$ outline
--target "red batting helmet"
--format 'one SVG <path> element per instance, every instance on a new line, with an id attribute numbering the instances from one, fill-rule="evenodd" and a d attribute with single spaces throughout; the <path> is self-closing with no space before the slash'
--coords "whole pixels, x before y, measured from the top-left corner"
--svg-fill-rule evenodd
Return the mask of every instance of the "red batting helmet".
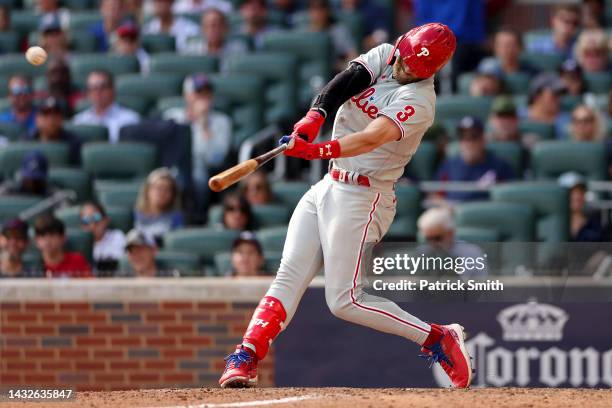
<path id="1" fill-rule="evenodd" d="M 394 64 L 396 56 L 401 58 L 412 74 L 419 78 L 427 78 L 433 75 L 447 63 L 455 51 L 456 45 L 456 38 L 450 28 L 443 24 L 439 23 L 429 23 L 412 29 L 405 34 L 399 37 L 395 44 L 395 46 L 387 61 L 389 65 Z"/>

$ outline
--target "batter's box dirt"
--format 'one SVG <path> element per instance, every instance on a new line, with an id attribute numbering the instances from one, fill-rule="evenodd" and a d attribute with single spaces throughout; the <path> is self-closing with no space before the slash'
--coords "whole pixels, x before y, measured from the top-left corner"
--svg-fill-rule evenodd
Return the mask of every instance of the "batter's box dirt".
<path id="1" fill-rule="evenodd" d="M 228 390 L 214 389 L 168 389 L 101 392 L 79 392 L 73 401 L 60 403 L 40 402 L 9 402 L 0 403 L 0 408 L 11 407 L 22 408 L 191 408 L 287 407 L 381 408 L 408 407 L 429 407 L 478 408 L 505 407 L 556 408 L 581 406 L 593 408 L 607 408 L 611 406 L 612 396 L 612 389 L 560 389 L 490 388 L 463 390 L 449 389 L 369 389 L 347 388 L 263 388 L 259 389 Z"/>

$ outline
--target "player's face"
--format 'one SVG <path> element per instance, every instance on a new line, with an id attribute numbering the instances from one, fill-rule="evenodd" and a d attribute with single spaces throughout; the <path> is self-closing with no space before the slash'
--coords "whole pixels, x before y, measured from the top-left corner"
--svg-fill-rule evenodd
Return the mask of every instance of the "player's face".
<path id="1" fill-rule="evenodd" d="M 401 58 L 396 58 L 395 62 L 393 66 L 393 76 L 397 82 L 403 85 L 413 82 L 418 79 L 408 71 L 408 69 Z"/>

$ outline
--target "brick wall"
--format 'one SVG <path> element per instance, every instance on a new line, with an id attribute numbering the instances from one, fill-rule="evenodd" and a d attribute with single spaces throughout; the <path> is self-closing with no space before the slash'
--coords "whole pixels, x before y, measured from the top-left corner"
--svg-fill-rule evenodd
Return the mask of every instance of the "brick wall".
<path id="1" fill-rule="evenodd" d="M 39 300 L 9 301 L 5 298 L 0 301 L 0 385 L 5 386 L 68 386 L 81 390 L 215 386 L 224 365 L 223 357 L 232 351 L 246 328 L 256 302 L 203 301 L 199 300 L 179 301 L 170 300 L 156 301 L 89 301 Z M 260 381 L 262 385 L 272 385 L 274 380 L 274 356 L 272 351 L 267 359 L 260 364 Z"/>

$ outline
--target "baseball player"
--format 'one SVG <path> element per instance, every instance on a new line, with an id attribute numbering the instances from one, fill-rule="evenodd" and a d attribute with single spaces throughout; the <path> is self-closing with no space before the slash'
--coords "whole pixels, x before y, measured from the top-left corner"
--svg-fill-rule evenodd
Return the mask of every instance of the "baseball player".
<path id="1" fill-rule="evenodd" d="M 400 37 L 394 45 L 383 44 L 351 61 L 348 68 L 330 81 L 316 98 L 306 116 L 296 123 L 292 135 L 283 137 L 280 141 L 293 147 L 285 151 L 285 155 L 309 160 L 331 159 L 329 173 L 302 197 L 290 220 L 281 262 L 276 278 L 256 309 L 240 345 L 235 352 L 227 357 L 225 370 L 219 381 L 221 387 L 248 387 L 257 383 L 257 362 L 264 358 L 273 340 L 289 323 L 306 288 L 317 272 L 324 266 L 326 303 L 336 317 L 381 331 L 401 336 L 416 342 L 431 361 L 440 363 L 455 387 L 465 388 L 470 385 L 472 373 L 470 359 L 465 348 L 463 328 L 457 324 L 445 325 L 429 324 L 408 313 L 392 302 L 365 293 L 361 282 L 360 267 L 364 245 L 380 241 L 393 221 L 396 206 L 394 184 L 415 152 L 423 135 L 434 120 L 435 105 L 434 74 L 448 62 L 456 48 L 456 37 L 446 25 L 431 23 L 413 29 Z M 331 142 L 313 143 L 325 118 L 337 111 Z"/>

